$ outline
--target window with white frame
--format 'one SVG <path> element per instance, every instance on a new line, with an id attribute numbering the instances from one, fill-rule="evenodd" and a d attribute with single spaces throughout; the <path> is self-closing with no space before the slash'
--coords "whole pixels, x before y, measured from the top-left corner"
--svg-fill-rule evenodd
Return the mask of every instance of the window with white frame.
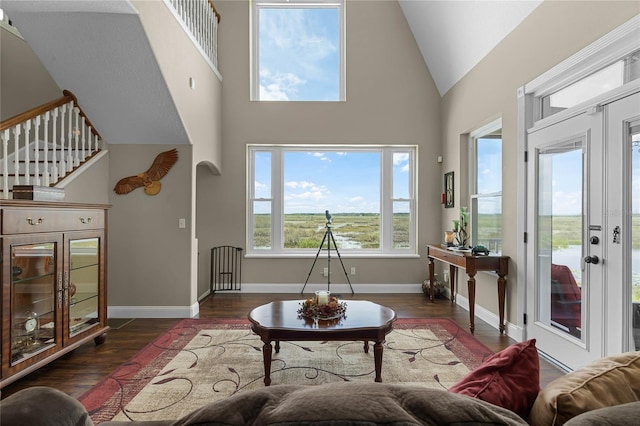
<path id="1" fill-rule="evenodd" d="M 629 82 L 640 79 L 640 50 L 637 50 L 610 64 L 575 81 L 548 95 L 541 97 L 541 118 L 545 118 L 586 101 L 611 90 L 620 87 Z"/>
<path id="2" fill-rule="evenodd" d="M 313 255 L 319 249 L 327 232 L 327 211 L 331 216 L 331 227 L 333 238 L 341 254 L 378 255 L 412 255 L 416 253 L 416 212 L 415 193 L 416 171 L 416 146 L 250 145 L 248 151 L 248 219 L 247 246 L 249 255 Z"/>
<path id="3" fill-rule="evenodd" d="M 473 245 L 483 245 L 494 253 L 502 253 L 502 120 L 500 119 L 470 133 L 470 144 L 471 180 L 470 184 L 471 214 L 471 241 Z"/>
<path id="4" fill-rule="evenodd" d="M 253 0 L 251 9 L 252 17 L 252 61 L 251 100 L 270 101 L 341 101 L 345 100 L 344 19 L 344 0 Z"/>

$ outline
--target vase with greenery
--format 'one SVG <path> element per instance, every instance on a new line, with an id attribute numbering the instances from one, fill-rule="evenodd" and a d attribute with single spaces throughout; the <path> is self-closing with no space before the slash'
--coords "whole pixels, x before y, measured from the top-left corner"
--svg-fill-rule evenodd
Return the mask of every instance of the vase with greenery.
<path id="1" fill-rule="evenodd" d="M 466 248 L 468 236 L 467 232 L 468 220 L 468 212 L 466 207 L 460 207 L 460 218 L 453 220 L 453 225 L 455 236 L 455 241 L 457 246 L 462 248 Z"/>

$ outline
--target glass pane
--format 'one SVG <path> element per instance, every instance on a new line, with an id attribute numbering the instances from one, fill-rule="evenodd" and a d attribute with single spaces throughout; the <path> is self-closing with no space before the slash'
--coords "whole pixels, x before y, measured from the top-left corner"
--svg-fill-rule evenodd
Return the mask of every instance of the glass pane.
<path id="1" fill-rule="evenodd" d="M 293 8 L 277 8 L 260 8 L 259 13 L 259 100 L 294 101 L 340 101 L 340 17 L 338 8 Z"/>
<path id="2" fill-rule="evenodd" d="M 411 198 L 410 189 L 410 165 L 409 163 L 410 157 L 409 153 L 395 152 L 393 155 L 393 193 L 392 197 L 395 199 L 407 199 Z"/>
<path id="3" fill-rule="evenodd" d="M 622 86 L 625 82 L 624 77 L 625 65 L 625 61 L 621 60 L 554 93 L 544 98 L 542 116 L 547 117 L 568 108 L 572 107 L 613 89 Z"/>
<path id="4" fill-rule="evenodd" d="M 272 198 L 271 183 L 272 178 L 271 169 L 271 152 L 258 151 L 254 153 L 254 191 L 253 198 Z"/>
<path id="5" fill-rule="evenodd" d="M 473 198 L 473 211 L 476 212 L 474 225 L 476 229 L 476 239 L 473 244 L 479 244 L 488 248 L 491 253 L 502 253 L 502 198 L 500 194 L 499 196 L 492 196 Z"/>
<path id="6" fill-rule="evenodd" d="M 89 239 L 70 240 L 69 247 L 69 262 L 70 267 L 68 281 L 64 284 L 69 286 L 66 296 L 69 300 L 69 334 L 73 335 L 82 332 L 99 322 L 99 292 L 98 294 L 100 273 L 99 266 L 99 239 L 94 237 Z"/>
<path id="7" fill-rule="evenodd" d="M 272 246 L 272 237 L 271 233 L 272 225 L 272 218 L 271 207 L 272 203 L 269 201 L 257 201 L 253 203 L 253 249 L 270 249 Z"/>
<path id="8" fill-rule="evenodd" d="M 631 183 L 631 195 L 630 199 L 632 216 L 631 217 L 631 240 L 632 244 L 631 249 L 631 264 L 632 314 L 633 337 L 635 342 L 635 350 L 640 350 L 640 127 L 631 130 L 631 172 L 632 176 Z"/>
<path id="9" fill-rule="evenodd" d="M 578 338 L 582 336 L 582 272 L 581 268 L 583 236 L 583 148 L 572 144 L 554 148 L 538 154 L 538 216 L 537 220 L 538 232 L 538 320 Z"/>
<path id="10" fill-rule="evenodd" d="M 283 191 L 284 213 L 284 248 L 318 248 L 326 231 L 326 210 L 332 217 L 332 232 L 338 248 L 359 249 L 380 248 L 380 196 L 381 156 L 379 152 L 326 151 L 322 152 L 296 151 L 284 152 L 284 186 Z"/>
<path id="11" fill-rule="evenodd" d="M 38 353 L 47 348 L 55 345 L 55 339 L 56 273 L 56 243 L 46 243 L 33 245 L 17 245 L 11 247 L 12 286 L 11 317 L 11 364 L 18 363 Z"/>
<path id="12" fill-rule="evenodd" d="M 477 163 L 476 167 L 477 173 L 477 194 L 483 194 L 501 192 L 502 188 L 502 141 L 501 137 L 481 137 L 476 140 Z"/>
<path id="13" fill-rule="evenodd" d="M 399 202 L 397 201 L 393 203 L 393 249 L 408 249 L 411 247 L 410 242 L 410 235 L 409 231 L 410 223 L 410 202 L 405 201 Z"/>

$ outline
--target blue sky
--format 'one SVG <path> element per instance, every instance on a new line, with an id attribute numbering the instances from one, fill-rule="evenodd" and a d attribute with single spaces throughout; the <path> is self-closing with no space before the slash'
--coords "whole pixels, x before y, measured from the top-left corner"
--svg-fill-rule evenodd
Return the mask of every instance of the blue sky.
<path id="1" fill-rule="evenodd" d="M 359 152 L 347 151 L 321 151 L 313 152 L 289 151 L 284 154 L 284 203 L 285 213 L 324 213 L 326 209 L 333 213 L 380 213 L 380 181 L 381 155 L 380 151 Z M 406 198 L 409 193 L 409 154 L 395 153 L 394 158 L 393 174 L 394 184 L 394 198 Z M 270 158 L 268 154 L 261 153 L 256 155 L 256 197 L 270 198 L 270 193 Z"/>
<path id="2" fill-rule="evenodd" d="M 260 31 L 259 40 L 259 70 L 260 100 L 290 100 L 339 101 L 339 13 L 337 8 L 261 8 L 259 14 Z"/>

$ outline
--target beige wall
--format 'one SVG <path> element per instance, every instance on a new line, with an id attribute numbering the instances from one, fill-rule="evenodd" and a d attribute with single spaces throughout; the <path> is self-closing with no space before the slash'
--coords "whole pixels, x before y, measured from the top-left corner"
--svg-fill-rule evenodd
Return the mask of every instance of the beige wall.
<path id="1" fill-rule="evenodd" d="M 62 97 L 62 91 L 57 85 L 27 43 L 21 38 L 3 28 L 0 31 L 0 120 L 4 120 L 47 102 L 55 100 Z"/>
<path id="2" fill-rule="evenodd" d="M 517 28 L 507 37 L 462 80 L 443 96 L 441 113 L 444 148 L 444 169 L 456 171 L 456 189 L 466 181 L 458 178 L 466 165 L 466 161 L 461 161 L 465 154 L 461 136 L 501 116 L 503 120 L 503 213 L 504 254 L 511 256 L 507 304 L 507 321 L 518 324 L 521 314 L 517 312 L 518 292 L 524 291 L 525 284 L 516 281 L 517 266 L 515 262 L 518 244 L 522 236 L 515 233 L 518 220 L 516 216 L 518 183 L 516 178 L 518 162 L 524 160 L 518 157 L 517 120 L 517 89 L 628 20 L 640 12 L 640 2 L 624 1 L 545 1 Z M 495 277 L 481 272 L 478 280 L 477 303 L 493 312 L 497 312 L 497 305 Z M 441 227 L 447 228 L 457 212 L 445 210 L 441 220 Z M 457 197 L 456 206 L 468 205 L 468 201 Z M 459 293 L 467 295 L 466 286 L 462 286 Z"/>
<path id="3" fill-rule="evenodd" d="M 205 288 L 203 280 L 208 280 L 208 252 L 212 246 L 228 244 L 245 247 L 246 145 L 252 143 L 419 144 L 419 232 L 417 240 L 422 258 L 404 259 L 348 259 L 343 259 L 347 267 L 356 266 L 358 274 L 351 278 L 354 284 L 389 284 L 388 291 L 393 292 L 393 284 L 419 284 L 426 278 L 427 265 L 422 247 L 440 236 L 439 218 L 440 214 L 439 194 L 442 188 L 442 169 L 435 159 L 440 154 L 439 95 L 397 1 L 352 1 L 347 3 L 346 46 L 347 55 L 346 102 L 249 102 L 249 1 L 216 1 L 222 17 L 219 35 L 219 51 L 223 83 L 223 173 L 219 176 L 198 174 L 197 191 L 198 240 L 200 245 L 200 288 Z M 244 259 L 242 275 L 244 283 L 268 284 L 273 283 L 304 283 L 314 259 L 251 259 Z M 327 283 L 317 265 L 310 283 Z"/>
<path id="4" fill-rule="evenodd" d="M 213 72 L 184 30 L 173 16 L 168 7 L 161 7 L 149 1 L 133 1 L 134 5 L 139 12 L 141 21 L 164 78 L 193 147 L 193 154 L 197 162 L 206 162 L 216 172 L 221 166 L 221 119 L 222 115 L 221 102 L 222 82 Z M 195 82 L 195 89 L 190 88 L 191 77 Z"/>
<path id="5" fill-rule="evenodd" d="M 191 210 L 191 175 L 192 153 L 191 146 L 178 145 L 179 160 L 161 181 L 161 191 L 155 196 L 146 195 L 141 187 L 128 194 L 118 195 L 112 192 L 110 199 L 112 207 L 109 213 L 109 239 L 108 244 L 109 266 L 109 288 L 108 297 L 110 309 L 114 307 L 179 307 L 183 308 L 194 304 L 189 288 L 191 239 L 189 218 Z M 157 154 L 173 148 L 166 145 L 145 145 L 110 145 L 110 165 L 109 188 L 114 188 L 119 179 L 145 171 L 151 164 Z M 187 229 L 178 229 L 178 218 L 187 218 Z M 157 311 L 155 316 L 167 315 L 170 309 L 166 309 L 161 313 Z"/>
<path id="6" fill-rule="evenodd" d="M 105 147 L 104 152 L 97 155 L 95 159 L 91 160 L 89 164 L 83 166 L 81 173 L 75 173 L 70 175 L 68 179 L 63 180 L 59 186 L 65 188 L 65 201 L 70 202 L 105 204 L 109 204 L 110 188 L 108 187 L 109 183 L 109 156 L 108 147 Z"/>

